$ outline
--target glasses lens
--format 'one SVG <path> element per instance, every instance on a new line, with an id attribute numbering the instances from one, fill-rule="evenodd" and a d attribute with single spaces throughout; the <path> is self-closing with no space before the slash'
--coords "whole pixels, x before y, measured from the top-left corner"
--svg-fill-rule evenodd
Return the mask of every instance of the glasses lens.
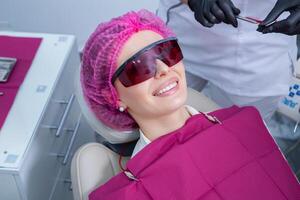
<path id="1" fill-rule="evenodd" d="M 168 41 L 168 43 L 163 44 L 163 46 L 162 48 L 164 49 L 161 54 L 161 59 L 164 63 L 170 67 L 174 66 L 176 64 L 182 60 L 183 58 L 183 56 L 180 48 L 178 44 L 175 40 L 171 40 L 173 41 Z"/>
<path id="2" fill-rule="evenodd" d="M 154 77 L 156 70 L 156 59 L 163 61 L 167 66 L 171 67 L 176 64 L 183 59 L 183 57 L 179 46 L 176 40 L 170 40 L 156 45 L 150 49 L 144 52 L 126 64 L 123 71 L 118 77 L 120 81 L 125 87 L 129 87 L 140 83 Z"/>
<path id="3" fill-rule="evenodd" d="M 137 84 L 147 80 L 154 76 L 155 74 L 156 69 L 155 64 L 155 57 L 146 55 L 141 55 L 136 59 L 128 63 L 125 67 L 124 71 L 120 74 L 119 79 L 122 84 L 126 87 L 129 87 Z"/>

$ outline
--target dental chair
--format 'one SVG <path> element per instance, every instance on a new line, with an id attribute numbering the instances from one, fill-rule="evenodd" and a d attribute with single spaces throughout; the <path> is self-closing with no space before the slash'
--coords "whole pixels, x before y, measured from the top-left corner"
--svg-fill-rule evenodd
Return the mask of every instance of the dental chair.
<path id="1" fill-rule="evenodd" d="M 90 109 L 84 99 L 82 92 L 80 80 L 80 74 L 78 69 L 77 77 L 75 79 L 76 96 L 81 108 L 81 110 L 88 122 L 100 139 L 98 143 L 89 143 L 84 145 L 78 149 L 73 157 L 71 165 L 71 175 L 74 199 L 75 200 L 87 200 L 89 193 L 96 189 L 98 187 L 106 182 L 112 177 L 121 171 L 120 164 L 125 168 L 126 163 L 129 159 L 139 135 L 139 131 L 121 132 L 113 130 L 107 127 L 99 121 Z M 196 91 L 188 87 L 188 96 L 187 105 L 190 105 L 200 111 L 205 112 L 216 110 L 220 107 L 203 94 Z M 122 159 L 120 159 L 120 154 L 122 155 Z"/>

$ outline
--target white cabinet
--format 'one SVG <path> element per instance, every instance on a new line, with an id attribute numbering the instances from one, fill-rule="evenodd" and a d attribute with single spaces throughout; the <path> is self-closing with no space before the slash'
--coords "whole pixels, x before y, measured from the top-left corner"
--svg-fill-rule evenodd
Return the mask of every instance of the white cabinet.
<path id="1" fill-rule="evenodd" d="M 42 42 L 33 62 L 19 91 L 12 107 L 0 132 L 0 200 L 71 200 L 72 196 L 70 178 L 70 163 L 75 150 L 81 145 L 94 140 L 94 134 L 87 124 L 84 118 L 81 116 L 80 109 L 74 94 L 74 78 L 76 70 L 80 66 L 79 56 L 74 36 L 64 35 L 8 32 L 0 32 L 0 35 L 6 35 L 28 37 L 39 37 L 43 38 Z"/>

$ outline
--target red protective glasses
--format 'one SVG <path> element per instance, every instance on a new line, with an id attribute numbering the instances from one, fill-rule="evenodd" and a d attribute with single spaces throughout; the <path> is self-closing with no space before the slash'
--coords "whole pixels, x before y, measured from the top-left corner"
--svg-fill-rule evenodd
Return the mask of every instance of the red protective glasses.
<path id="1" fill-rule="evenodd" d="M 121 65 L 113 75 L 111 81 L 113 85 L 115 81 L 118 77 L 120 81 L 125 87 L 129 87 L 138 84 L 151 78 L 155 76 L 156 70 L 156 59 L 158 59 L 165 63 L 168 67 L 172 67 L 183 59 L 183 55 L 179 46 L 176 38 L 172 37 L 158 41 L 147 46 L 138 52 Z"/>

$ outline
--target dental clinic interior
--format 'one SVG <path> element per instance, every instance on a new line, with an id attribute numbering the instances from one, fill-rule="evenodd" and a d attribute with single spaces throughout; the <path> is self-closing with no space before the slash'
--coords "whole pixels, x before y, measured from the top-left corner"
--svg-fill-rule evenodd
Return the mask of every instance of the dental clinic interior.
<path id="1" fill-rule="evenodd" d="M 112 1 L 96 0 L 87 1 L 55 0 L 38 1 L 34 0 L 0 0 L 0 196 L 0 200 L 87 200 L 92 191 L 123 171 L 132 183 L 138 181 L 130 172 L 124 170 L 134 147 L 141 134 L 138 130 L 126 131 L 115 130 L 100 122 L 87 101 L 83 90 L 81 68 L 85 54 L 85 45 L 98 24 L 131 11 L 146 9 L 160 16 L 163 11 L 157 10 L 165 6 L 166 2 L 175 2 L 162 20 L 178 34 L 179 47 L 182 43 L 183 61 L 187 69 L 203 56 L 203 62 L 199 62 L 199 69 L 203 63 L 204 79 L 208 80 L 206 86 L 200 89 L 189 84 L 189 75 L 186 71 L 187 83 L 187 104 L 204 113 L 209 113 L 215 110 L 228 107 L 217 102 L 209 95 L 214 95 L 210 90 L 213 84 L 237 93 L 249 87 L 249 94 L 253 93 L 250 85 L 242 86 L 238 82 L 247 83 L 243 77 L 245 65 L 231 78 L 232 84 L 226 84 L 226 76 L 230 71 L 224 71 L 216 66 L 218 78 L 210 76 L 204 65 L 208 63 L 210 70 L 226 57 L 242 56 L 248 62 L 254 63 L 248 56 L 253 53 L 263 52 L 261 57 L 254 59 L 261 69 L 268 69 L 260 59 L 270 53 L 259 47 L 256 52 L 252 52 L 251 43 L 247 43 L 253 35 L 244 32 L 252 29 L 265 37 L 275 34 L 281 34 L 281 37 L 297 37 L 276 33 L 260 33 L 255 30 L 265 15 L 254 16 L 245 14 L 251 1 L 232 0 L 241 11 L 237 18 L 238 26 L 225 24 L 216 24 L 212 27 L 201 27 L 202 31 L 213 30 L 206 38 L 199 36 L 200 55 L 192 58 L 194 48 L 189 48 L 197 37 L 181 38 L 181 35 L 190 35 L 190 30 L 183 31 L 173 27 L 181 23 L 187 27 L 186 10 L 192 7 L 191 3 L 186 5 L 179 0 L 151 0 Z M 275 103 L 276 109 L 265 123 L 281 153 L 299 184 L 300 176 L 300 60 L 289 61 L 290 66 L 283 66 L 292 73 L 287 87 L 281 88 L 284 93 Z M 236 31 L 239 41 L 246 43 L 235 54 L 231 54 L 226 49 L 226 45 L 230 46 L 230 40 L 214 41 L 219 47 L 204 47 L 214 36 L 220 38 L 219 32 L 225 35 L 231 34 L 230 30 Z M 266 73 L 261 78 L 260 95 L 268 95 L 268 87 L 275 86 L 281 75 L 273 78 L 273 74 Z M 157 96 L 172 90 L 177 83 L 159 90 Z M 224 54 L 220 53 L 213 57 L 214 49 L 223 49 Z M 126 108 L 120 107 L 115 112 L 128 112 Z M 219 122 L 215 118 L 205 114 L 208 119 Z M 176 17 L 182 17 L 181 21 L 172 21 Z M 121 73 L 116 75 L 116 79 L 121 80 Z M 219 80 L 222 84 L 218 84 L 210 79 Z M 300 36 L 296 43 L 300 49 Z M 235 84 L 236 89 L 227 89 Z M 212 199 L 225 199 L 220 196 Z M 195 19 L 192 24 L 199 25 Z M 94 102 L 101 101 L 95 97 Z M 298 59 L 300 55 L 299 49 L 297 55 Z M 274 167 L 274 171 L 281 169 Z M 178 197 L 170 199 L 184 199 Z M 213 155 L 213 150 L 208 153 Z M 208 53 L 202 53 L 207 49 Z M 213 90 L 219 94 L 219 90 Z M 190 71 L 197 73 L 201 71 Z"/>

